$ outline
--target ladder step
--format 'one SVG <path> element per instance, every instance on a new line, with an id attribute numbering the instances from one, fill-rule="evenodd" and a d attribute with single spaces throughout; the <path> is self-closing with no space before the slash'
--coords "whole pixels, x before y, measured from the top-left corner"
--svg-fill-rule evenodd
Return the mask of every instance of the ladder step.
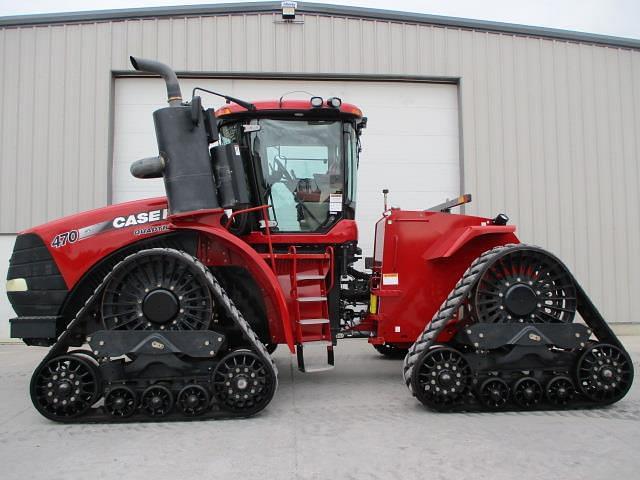
<path id="1" fill-rule="evenodd" d="M 323 318 L 317 318 L 313 319 L 303 319 L 298 322 L 302 325 L 312 325 L 323 324 L 327 324 L 329 323 L 329 319 Z"/>
<path id="2" fill-rule="evenodd" d="M 313 302 L 323 302 L 327 300 L 328 299 L 324 296 L 317 296 L 313 297 L 312 296 L 308 297 L 298 297 L 296 301 L 306 303 Z"/>
<path id="3" fill-rule="evenodd" d="M 336 366 L 327 364 L 327 365 L 320 366 L 316 367 L 306 367 L 305 365 L 304 373 L 313 373 L 331 370 L 335 368 L 335 367 Z"/>
<path id="4" fill-rule="evenodd" d="M 296 280 L 299 282 L 305 281 L 320 280 L 324 280 L 326 277 L 326 275 L 315 274 L 300 274 L 296 276 Z"/>
<path id="5" fill-rule="evenodd" d="M 314 341 L 310 341 L 304 342 L 304 340 L 302 344 L 304 347 L 309 346 L 324 346 L 326 347 L 331 346 L 334 344 L 330 341 L 324 340 L 316 340 Z"/>

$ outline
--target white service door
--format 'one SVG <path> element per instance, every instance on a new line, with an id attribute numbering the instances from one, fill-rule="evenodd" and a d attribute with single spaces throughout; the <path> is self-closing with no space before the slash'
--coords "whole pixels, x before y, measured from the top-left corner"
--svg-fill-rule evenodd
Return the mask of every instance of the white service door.
<path id="1" fill-rule="evenodd" d="M 383 208 L 382 188 L 389 188 L 389 205 L 410 209 L 424 209 L 460 194 L 460 173 L 457 86 L 448 84 L 392 82 L 281 80 L 181 79 L 183 97 L 190 97 L 193 87 L 198 86 L 249 100 L 276 99 L 287 92 L 304 91 L 326 98 L 336 96 L 361 108 L 369 120 L 363 136 L 358 183 L 357 216 L 360 235 L 359 243 L 366 255 L 372 254 L 375 221 L 379 218 Z M 115 105 L 112 192 L 113 203 L 148 197 L 164 195 L 162 179 L 139 180 L 129 174 L 130 164 L 137 159 L 157 155 L 152 112 L 166 105 L 166 90 L 161 79 L 137 78 L 122 78 L 115 81 Z M 219 107 L 224 101 L 202 93 L 204 105 Z M 306 98 L 305 93 L 287 94 L 287 98 Z"/>

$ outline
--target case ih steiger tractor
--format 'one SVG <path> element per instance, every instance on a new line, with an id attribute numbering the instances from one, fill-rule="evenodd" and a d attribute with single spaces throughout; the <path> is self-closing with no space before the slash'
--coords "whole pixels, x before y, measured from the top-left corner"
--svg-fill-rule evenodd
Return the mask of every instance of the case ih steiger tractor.
<path id="1" fill-rule="evenodd" d="M 374 255 L 364 272 L 354 268 L 360 254 L 355 216 L 359 138 L 367 122 L 358 108 L 337 98 L 248 102 L 226 96 L 227 105 L 216 111 L 203 109 L 199 96 L 184 104 L 175 73 L 165 64 L 131 57 L 134 69 L 160 75 L 165 79 L 169 105 L 154 112 L 159 156 L 134 162 L 130 171 L 138 178 L 163 178 L 167 197 L 128 202 L 78 214 L 27 230 L 17 237 L 8 273 L 7 292 L 18 317 L 11 320 L 11 334 L 27 344 L 52 347 L 33 373 L 30 389 L 33 404 L 42 415 L 56 421 L 83 421 L 200 418 L 250 416 L 264 409 L 277 391 L 277 368 L 269 353 L 279 344 L 287 345 L 302 372 L 333 367 L 336 341 L 346 336 L 366 338 L 381 354 L 404 357 L 402 377 L 415 398 L 437 411 L 562 409 L 601 406 L 621 400 L 632 385 L 633 365 L 627 353 L 571 273 L 559 259 L 540 248 L 520 244 L 505 215 L 486 218 L 449 213 L 452 208 L 470 200 L 469 195 L 420 212 L 386 208 L 375 228 Z M 305 356 L 313 346 L 326 350 L 326 364 L 313 367 Z"/>

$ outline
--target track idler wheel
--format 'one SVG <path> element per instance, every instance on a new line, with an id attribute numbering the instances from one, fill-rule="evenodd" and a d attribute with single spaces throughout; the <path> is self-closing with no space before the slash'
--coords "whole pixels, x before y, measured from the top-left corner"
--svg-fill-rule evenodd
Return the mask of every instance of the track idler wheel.
<path id="1" fill-rule="evenodd" d="M 628 355 L 618 347 L 608 344 L 596 344 L 587 348 L 578 361 L 576 375 L 581 392 L 588 398 L 601 404 L 607 404 L 616 402 L 625 396 L 631 386 L 633 379 L 633 365 Z"/>
<path id="2" fill-rule="evenodd" d="M 577 306 L 576 290 L 571 274 L 559 259 L 539 248 L 528 246 L 515 246 L 494 259 L 479 279 L 472 298 L 472 307 L 479 322 L 496 323 L 569 323 L 573 321 Z"/>
<path id="3" fill-rule="evenodd" d="M 141 408 L 144 413 L 151 417 L 163 417 L 169 414 L 173 408 L 174 400 L 173 395 L 169 389 L 163 385 L 153 385 L 145 389 L 141 397 Z"/>
<path id="4" fill-rule="evenodd" d="M 531 377 L 522 377 L 513 385 L 513 398 L 516 404 L 522 408 L 531 409 L 535 408 L 541 401 L 543 397 L 543 390 L 539 381 Z"/>
<path id="5" fill-rule="evenodd" d="M 98 399 L 101 392 L 101 383 L 99 369 L 88 356 L 76 354 L 55 357 L 48 361 L 34 372 L 31 380 L 30 391 L 33 404 L 42 415 L 49 419 L 59 421 L 76 418 L 87 412 Z"/>
<path id="6" fill-rule="evenodd" d="M 422 353 L 418 358 L 412 374 L 411 383 L 413 391 L 418 399 L 425 405 L 436 410 L 443 410 L 452 405 L 466 392 L 471 375 L 471 369 L 461 353 L 451 347 L 438 346 Z"/>
<path id="7" fill-rule="evenodd" d="M 210 402 L 210 396 L 207 390 L 199 385 L 193 384 L 185 386 L 179 393 L 177 399 L 177 405 L 179 410 L 186 416 L 196 416 L 201 414 L 208 410 Z"/>
<path id="8" fill-rule="evenodd" d="M 137 400 L 135 392 L 127 386 L 117 386 L 112 389 L 105 395 L 104 404 L 105 410 L 111 417 L 118 418 L 126 418 L 131 416 L 136 411 L 137 405 Z"/>
<path id="9" fill-rule="evenodd" d="M 495 410 L 503 408 L 508 402 L 510 394 L 510 390 L 508 384 L 503 380 L 499 378 L 489 378 L 483 382 L 478 391 L 480 400 L 484 406 L 490 409 Z"/>
<path id="10" fill-rule="evenodd" d="M 238 349 L 223 357 L 213 372 L 214 396 L 222 409 L 232 412 L 244 414 L 248 416 L 256 413 L 263 409 L 271 400 L 275 392 L 275 373 L 270 365 L 264 363 L 262 359 L 252 351 L 244 349 Z"/>

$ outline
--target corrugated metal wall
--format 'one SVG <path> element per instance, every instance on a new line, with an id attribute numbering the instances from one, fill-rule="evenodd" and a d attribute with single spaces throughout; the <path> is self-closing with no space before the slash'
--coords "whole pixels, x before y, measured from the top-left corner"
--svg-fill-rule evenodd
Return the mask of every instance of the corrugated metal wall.
<path id="1" fill-rule="evenodd" d="M 566 260 L 610 319 L 633 322 L 632 294 L 640 289 L 640 255 L 635 254 L 640 235 L 638 143 L 640 139 L 640 51 L 564 41 L 453 28 L 323 15 L 303 15 L 304 23 L 283 24 L 277 14 L 240 14 L 236 15 L 152 19 L 0 29 L 0 233 L 11 232 L 69 213 L 103 205 L 108 201 L 112 70 L 129 70 L 128 55 L 139 55 L 167 62 L 180 71 L 318 73 L 460 77 L 465 192 L 474 193 L 473 213 L 493 214 L 503 210 L 517 223 L 522 240 L 546 246 Z"/>

